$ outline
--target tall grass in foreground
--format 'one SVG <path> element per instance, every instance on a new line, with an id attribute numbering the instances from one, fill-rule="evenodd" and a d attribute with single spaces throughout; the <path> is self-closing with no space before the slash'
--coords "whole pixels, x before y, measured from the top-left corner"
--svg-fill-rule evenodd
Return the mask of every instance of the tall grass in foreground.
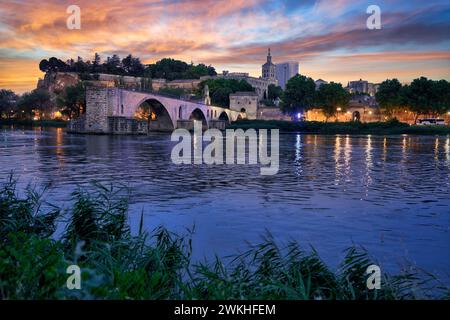
<path id="1" fill-rule="evenodd" d="M 433 277 L 413 272 L 392 276 L 383 274 L 382 290 L 368 290 L 366 284 L 366 268 L 373 263 L 368 254 L 362 248 L 352 247 L 346 251 L 346 255 L 338 270 L 332 270 L 324 264 L 315 250 L 304 251 L 294 241 L 281 248 L 270 235 L 265 236 L 262 242 L 227 263 L 218 258 L 213 261 L 197 264 L 191 262 L 191 235 L 179 236 L 160 227 L 149 233 L 143 231 L 143 214 L 138 235 L 132 235 L 127 224 L 128 204 L 119 189 L 97 185 L 89 192 L 80 189 L 73 193 L 72 203 L 65 213 L 61 209 L 44 204 L 39 193 L 28 187 L 21 198 L 16 189 L 16 181 L 11 177 L 0 189 L 0 299 L 324 299 L 396 299 L 443 298 L 448 297 L 448 289 L 432 285 Z M 76 263 L 82 270 L 82 290 L 67 290 L 66 285 L 66 267 Z M 57 221 L 66 217 L 65 230 L 58 240 L 54 235 Z"/>

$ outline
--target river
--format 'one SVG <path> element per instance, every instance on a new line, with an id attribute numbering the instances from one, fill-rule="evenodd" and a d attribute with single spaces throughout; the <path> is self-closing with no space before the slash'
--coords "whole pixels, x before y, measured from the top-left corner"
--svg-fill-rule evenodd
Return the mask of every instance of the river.
<path id="1" fill-rule="evenodd" d="M 92 181 L 127 184 L 132 191 L 129 220 L 133 233 L 137 230 L 140 214 L 143 209 L 145 226 L 149 231 L 161 224 L 173 231 L 182 233 L 195 224 L 195 232 L 193 236 L 194 258 L 198 260 L 216 254 L 223 256 L 247 250 L 247 242 L 256 243 L 267 230 L 279 241 L 297 240 L 306 250 L 312 245 L 325 261 L 335 267 L 343 256 L 343 250 L 354 243 L 363 246 L 388 270 L 396 270 L 405 265 L 412 264 L 436 274 L 449 283 L 450 255 L 450 136 L 416 136 L 334 135 L 280 134 L 280 171 L 274 176 L 260 176 L 260 167 L 256 165 L 176 165 L 171 162 L 170 156 L 173 145 L 168 134 L 155 133 L 148 136 L 69 135 L 62 129 L 32 129 L 3 127 L 0 136 L 0 171 L 3 179 L 13 170 L 22 189 L 26 184 L 42 185 L 51 184 L 46 200 L 65 207 L 76 185 L 84 186 Z"/>

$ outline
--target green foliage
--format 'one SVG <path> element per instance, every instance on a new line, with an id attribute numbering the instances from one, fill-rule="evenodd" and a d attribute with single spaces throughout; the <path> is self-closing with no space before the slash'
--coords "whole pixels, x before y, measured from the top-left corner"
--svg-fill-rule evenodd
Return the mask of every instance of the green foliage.
<path id="1" fill-rule="evenodd" d="M 59 242 L 36 235 L 22 232 L 15 232 L 7 235 L 5 243 L 0 246 L 0 300 L 13 299 L 53 299 L 58 298 L 59 293 L 65 284 L 67 277 L 65 270 L 67 267 L 67 263 L 65 263 L 63 253 Z"/>
<path id="2" fill-rule="evenodd" d="M 74 192 L 72 196 L 74 203 L 71 213 L 71 218 L 67 226 L 65 234 L 65 241 L 75 247 L 78 242 L 83 241 L 88 247 L 95 242 L 101 242 L 118 241 L 129 238 L 129 229 L 126 224 L 128 205 L 126 199 L 118 196 L 123 192 L 122 187 L 116 190 L 113 186 L 107 187 L 100 184 L 95 184 L 95 191 L 79 189 Z"/>
<path id="3" fill-rule="evenodd" d="M 401 101 L 400 94 L 402 87 L 401 83 L 396 79 L 387 79 L 381 83 L 378 90 L 376 94 L 376 99 L 379 105 L 382 109 L 385 114 L 390 118 L 394 112 L 401 106 Z"/>
<path id="4" fill-rule="evenodd" d="M 321 109 L 327 120 L 328 118 L 336 116 L 339 107 L 343 113 L 345 112 L 350 100 L 350 96 L 347 91 L 343 88 L 341 84 L 332 82 L 330 83 L 321 85 L 316 94 L 316 102 L 317 106 Z"/>
<path id="5" fill-rule="evenodd" d="M 3 119 L 4 117 L 8 118 L 10 117 L 15 106 L 15 104 L 18 98 L 16 94 L 13 91 L 9 90 L 1 89 L 0 92 L 0 119 Z"/>
<path id="6" fill-rule="evenodd" d="M 11 175 L 6 183 L 4 183 L 0 190 L 0 244 L 4 244 L 8 234 L 24 233 L 29 235 L 32 234 L 42 237 L 48 237 L 55 231 L 56 225 L 56 220 L 60 213 L 59 209 L 41 201 L 41 197 L 45 189 L 40 193 L 30 186 L 25 189 L 25 198 L 19 197 L 17 190 L 17 183 Z M 45 207 L 48 211 L 43 211 Z"/>
<path id="7" fill-rule="evenodd" d="M 313 79 L 300 75 L 296 75 L 289 80 L 286 85 L 286 88 L 282 96 L 282 101 L 279 107 L 286 113 L 293 114 L 304 111 L 311 107 L 313 105 L 315 92 L 315 84 Z"/>
<path id="8" fill-rule="evenodd" d="M 281 87 L 273 84 L 270 84 L 268 87 L 268 95 L 267 97 L 268 99 L 273 101 L 277 99 L 282 97 L 283 91 Z"/>
<path id="9" fill-rule="evenodd" d="M 39 67 L 42 72 L 75 72 L 81 74 L 84 80 L 90 80 L 89 74 L 103 73 L 110 74 L 157 78 L 161 78 L 169 80 L 182 79 L 198 79 L 202 76 L 210 76 L 217 75 L 214 67 L 202 64 L 194 65 L 193 63 L 189 64 L 182 61 L 168 58 L 162 59 L 154 64 L 144 65 L 137 56 L 135 57 L 130 54 L 123 59 L 115 54 L 107 58 L 105 62 L 101 64 L 101 59 L 99 54 L 95 53 L 92 61 L 85 61 L 79 56 L 75 62 L 72 58 L 65 62 L 53 57 L 48 60 L 45 59 L 40 62 Z"/>
<path id="10" fill-rule="evenodd" d="M 26 193 L 24 198 L 19 198 L 15 191 L 15 183 L 11 178 L 4 186 L 0 203 L 2 240 L 0 248 L 0 299 L 259 299 L 416 299 L 429 298 L 448 291 L 434 285 L 433 278 L 418 271 L 403 272 L 395 276 L 383 275 L 382 290 L 370 291 L 366 285 L 366 268 L 374 262 L 364 249 L 356 247 L 349 248 L 338 270 L 332 270 L 324 263 L 314 249 L 305 252 L 295 241 L 283 246 L 278 245 L 269 233 L 261 243 L 253 246 L 227 263 L 217 257 L 215 261 L 191 265 L 192 244 L 189 236 L 179 236 L 159 227 L 149 234 L 143 231 L 143 213 L 138 235 L 132 236 L 126 223 L 128 194 L 121 189 L 96 184 L 91 188 L 74 191 L 69 211 L 69 221 L 61 240 L 54 239 L 52 222 L 55 215 L 44 225 L 40 215 L 25 219 L 23 212 L 36 211 L 34 193 Z M 66 290 L 66 267 L 75 263 L 82 269 L 82 281 L 81 290 Z"/>
<path id="11" fill-rule="evenodd" d="M 243 91 L 248 91 L 253 92 L 254 88 L 250 84 L 244 80 L 228 79 L 219 78 L 217 79 L 209 79 L 201 82 L 197 94 L 201 95 L 204 89 L 205 85 L 208 85 L 211 99 L 213 105 L 225 107 L 229 107 L 230 101 L 228 96 L 232 93 Z"/>
<path id="12" fill-rule="evenodd" d="M 48 111 L 52 104 L 48 91 L 41 89 L 36 89 L 28 93 L 24 93 L 17 102 L 16 107 L 20 117 L 22 111 L 30 119 L 32 119 L 36 111 L 42 113 Z"/>
<path id="13" fill-rule="evenodd" d="M 58 95 L 57 100 L 57 105 L 62 108 L 62 113 L 66 115 L 70 118 L 78 118 L 81 114 L 85 112 L 86 104 L 86 87 L 84 82 L 79 82 L 74 86 L 70 86 L 66 87 L 62 93 Z"/>
<path id="14" fill-rule="evenodd" d="M 415 114 L 415 122 L 420 115 L 441 115 L 449 110 L 450 96 L 450 84 L 445 80 L 435 81 L 428 79 L 425 76 L 420 78 L 416 79 L 409 85 L 403 87 L 400 93 L 400 97 L 402 104 Z"/>
<path id="15" fill-rule="evenodd" d="M 216 75 L 215 69 L 211 66 L 207 66 L 203 64 L 193 65 L 195 64 L 188 64 L 182 61 L 168 58 L 166 58 L 156 62 L 155 64 L 151 64 L 146 67 L 145 73 L 149 76 L 153 78 L 160 78 L 169 80 L 169 81 L 177 79 L 198 79 L 202 76 L 208 76 Z"/>

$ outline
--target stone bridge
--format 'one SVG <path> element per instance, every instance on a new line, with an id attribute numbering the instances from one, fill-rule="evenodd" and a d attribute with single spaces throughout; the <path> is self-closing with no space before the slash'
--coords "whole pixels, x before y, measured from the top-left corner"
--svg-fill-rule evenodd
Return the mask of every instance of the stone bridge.
<path id="1" fill-rule="evenodd" d="M 88 87 L 86 93 L 86 113 L 83 118 L 73 121 L 69 125 L 69 131 L 89 133 L 145 133 L 149 131 L 171 131 L 178 128 L 192 129 L 194 121 L 202 121 L 204 129 L 211 128 L 224 129 L 227 124 L 238 119 L 242 116 L 239 112 L 225 108 L 208 105 L 202 103 L 167 97 L 153 93 L 131 91 L 118 88 L 108 88 Z M 139 120 L 135 117 L 140 111 L 148 115 L 148 120 Z"/>

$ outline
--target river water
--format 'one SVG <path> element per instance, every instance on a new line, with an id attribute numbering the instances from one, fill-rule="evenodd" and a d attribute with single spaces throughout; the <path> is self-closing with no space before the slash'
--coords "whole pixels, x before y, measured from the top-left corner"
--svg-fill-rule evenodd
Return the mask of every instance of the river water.
<path id="1" fill-rule="evenodd" d="M 267 230 L 279 241 L 297 240 L 304 248 L 314 247 L 325 261 L 335 267 L 343 256 L 343 250 L 353 243 L 364 246 L 387 270 L 397 270 L 406 264 L 413 264 L 438 275 L 450 284 L 450 136 L 428 136 L 322 135 L 280 134 L 280 172 L 273 176 L 260 176 L 260 167 L 255 165 L 173 165 L 170 159 L 173 144 L 168 134 L 153 134 L 149 136 L 97 136 L 69 135 L 62 129 L 15 129 L 2 127 L 0 137 L 0 171 L 2 179 L 14 170 L 22 189 L 28 183 L 39 185 L 51 183 L 52 187 L 46 198 L 53 203 L 66 207 L 75 185 L 86 185 L 92 181 L 127 184 L 132 190 L 130 221 L 132 229 L 136 233 L 141 211 L 145 216 L 144 225 L 149 231 L 160 225 L 181 233 L 195 225 L 195 232 L 193 236 L 194 258 L 201 259 L 215 255 L 224 256 L 244 251 L 249 247 L 247 242 L 256 243 Z"/>

